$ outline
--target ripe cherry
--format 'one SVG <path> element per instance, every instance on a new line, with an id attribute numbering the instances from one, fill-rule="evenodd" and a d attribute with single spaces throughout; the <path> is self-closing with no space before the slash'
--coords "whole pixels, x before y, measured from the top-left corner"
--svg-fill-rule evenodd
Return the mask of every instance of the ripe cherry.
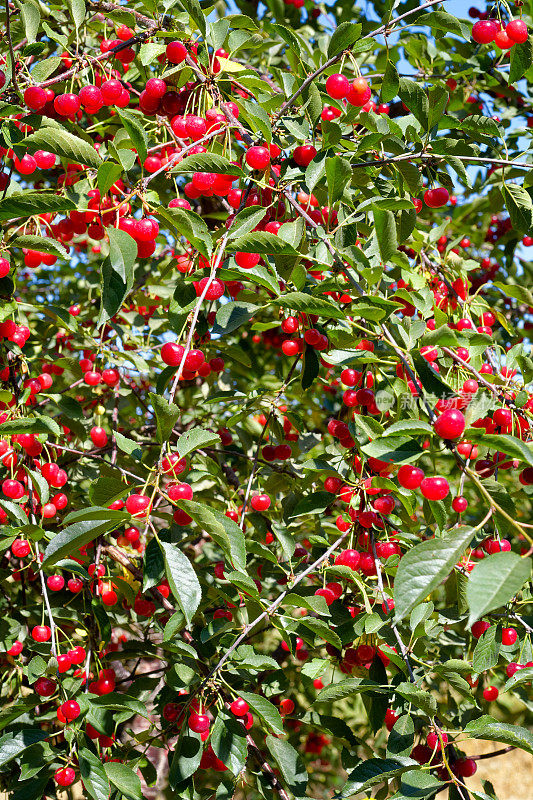
<path id="1" fill-rule="evenodd" d="M 483 690 L 483 698 L 489 702 L 495 701 L 499 695 L 499 691 L 497 687 L 493 686 L 489 686 Z"/>
<path id="2" fill-rule="evenodd" d="M 203 733 L 208 731 L 210 727 L 210 722 L 209 718 L 206 714 L 202 714 L 192 713 L 189 718 L 188 723 L 189 728 L 193 731 L 199 733 Z"/>
<path id="3" fill-rule="evenodd" d="M 38 86 L 28 86 L 24 92 L 24 101 L 27 107 L 34 111 L 39 111 L 46 105 L 48 98 L 45 90 Z"/>
<path id="4" fill-rule="evenodd" d="M 335 560 L 335 564 L 339 565 L 346 566 L 355 571 L 358 567 L 360 562 L 360 554 L 358 550 L 352 549 L 346 549 L 337 556 Z"/>
<path id="5" fill-rule="evenodd" d="M 252 497 L 251 502 L 252 508 L 256 511 L 264 511 L 268 509 L 271 505 L 271 501 L 270 497 L 266 494 L 259 494 Z"/>
<path id="6" fill-rule="evenodd" d="M 252 146 L 246 151 L 245 159 L 248 166 L 252 169 L 263 171 L 267 169 L 270 164 L 270 153 L 267 147 L 260 146 Z"/>
<path id="7" fill-rule="evenodd" d="M 23 558 L 29 554 L 31 549 L 30 544 L 27 540 L 19 539 L 15 539 L 11 546 L 11 551 L 13 555 L 18 558 Z"/>
<path id="8" fill-rule="evenodd" d="M 133 517 L 143 517 L 149 514 L 151 507 L 151 501 L 149 497 L 143 494 L 131 494 L 126 501 L 126 509 Z"/>
<path id="9" fill-rule="evenodd" d="M 47 584 L 48 588 L 52 591 L 61 591 L 65 584 L 64 578 L 60 575 L 52 575 L 47 578 Z M 55 512 L 55 506 L 54 509 Z"/>
<path id="10" fill-rule="evenodd" d="M 468 506 L 468 502 L 464 496 L 458 496 L 453 499 L 452 504 L 452 509 L 458 513 L 462 513 L 466 510 Z"/>
<path id="11" fill-rule="evenodd" d="M 527 41 L 528 37 L 528 31 L 526 23 L 520 19 L 514 19 L 507 24 L 505 31 L 508 37 L 515 43 L 522 43 Z"/>
<path id="12" fill-rule="evenodd" d="M 444 411 L 434 422 L 434 428 L 437 435 L 444 439 L 458 439 L 463 433 L 466 426 L 465 418 L 461 411 L 452 408 Z"/>
<path id="13" fill-rule="evenodd" d="M 233 714 L 238 717 L 243 717 L 248 713 L 249 709 L 249 705 L 243 698 L 238 698 L 232 702 L 230 706 L 230 709 Z"/>
<path id="14" fill-rule="evenodd" d="M 103 428 L 98 426 L 94 426 L 90 432 L 90 437 L 95 447 L 101 448 L 106 446 L 108 442 L 108 436 L 106 432 Z"/>
<path id="15" fill-rule="evenodd" d="M 350 87 L 347 96 L 347 101 L 352 105 L 359 107 L 365 106 L 370 99 L 371 95 L 371 90 L 366 79 L 359 77 L 354 80 Z"/>
<path id="16" fill-rule="evenodd" d="M 482 620 L 478 620 L 472 625 L 471 632 L 474 638 L 478 639 L 487 631 L 490 626 L 489 622 Z"/>
<path id="17" fill-rule="evenodd" d="M 350 81 L 343 75 L 338 73 L 329 76 L 326 81 L 326 93 L 333 99 L 341 99 L 347 96 L 350 89 Z"/>
<path id="18" fill-rule="evenodd" d="M 80 705 L 74 700 L 69 700 L 65 702 L 60 706 L 63 715 L 68 722 L 70 722 L 78 718 L 81 712 Z"/>
<path id="19" fill-rule="evenodd" d="M 497 22 L 493 20 L 481 20 L 473 24 L 472 33 L 472 37 L 475 42 L 479 44 L 487 44 L 493 41 L 499 30 L 499 26 Z"/>
<path id="20" fill-rule="evenodd" d="M 31 635 L 34 641 L 42 643 L 48 641 L 51 637 L 51 630 L 49 626 L 43 625 L 33 627 Z"/>
<path id="21" fill-rule="evenodd" d="M 386 712 L 385 717 L 385 724 L 389 732 L 391 731 L 394 725 L 399 718 L 399 716 L 394 710 L 389 708 Z"/>
<path id="22" fill-rule="evenodd" d="M 424 478 L 424 472 L 419 468 L 409 465 L 404 465 L 400 467 L 397 475 L 398 481 L 402 487 L 411 490 L 418 488 Z"/>
<path id="23" fill-rule="evenodd" d="M 21 653 L 23 649 L 23 643 L 20 641 L 15 641 L 11 647 L 7 650 L 8 655 L 13 656 L 11 657 L 16 657 L 21 654 Z"/>
<path id="24" fill-rule="evenodd" d="M 510 646 L 514 645 L 517 640 L 517 632 L 514 628 L 510 627 L 502 628 L 502 644 L 506 646 Z"/>
<path id="25" fill-rule="evenodd" d="M 448 741 L 448 737 L 446 733 L 441 732 L 440 736 L 435 732 L 430 732 L 427 737 L 427 745 L 432 751 L 441 749 L 441 738 L 443 744 L 446 745 Z"/>
<path id="26" fill-rule="evenodd" d="M 289 698 L 284 698 L 280 701 L 279 705 L 280 715 L 286 715 L 291 713 L 294 711 L 295 705 L 293 700 Z"/>
<path id="27" fill-rule="evenodd" d="M 54 775 L 54 779 L 59 786 L 63 787 L 67 787 L 71 786 L 74 782 L 76 777 L 75 770 L 71 767 L 66 767 L 64 768 L 59 768 L 55 771 Z"/>
<path id="28" fill-rule="evenodd" d="M 424 200 L 427 206 L 431 208 L 438 208 L 446 205 L 449 199 L 449 193 L 447 189 L 443 187 L 439 187 L 426 190 L 424 194 Z"/>
<path id="29" fill-rule="evenodd" d="M 455 773 L 460 776 L 465 778 L 472 777 L 476 773 L 477 769 L 477 762 L 470 758 L 465 758 L 463 759 L 457 759 L 453 764 L 452 768 Z"/>
<path id="30" fill-rule="evenodd" d="M 423 496 L 430 501 L 435 501 L 442 500 L 449 494 L 449 485 L 447 480 L 442 477 L 434 476 L 436 477 L 424 478 L 421 483 L 420 488 Z"/>
<path id="31" fill-rule="evenodd" d="M 39 677 L 35 683 L 34 687 L 35 691 L 39 696 L 46 697 L 50 697 L 55 693 L 56 689 L 56 682 L 49 678 L 43 677 Z"/>

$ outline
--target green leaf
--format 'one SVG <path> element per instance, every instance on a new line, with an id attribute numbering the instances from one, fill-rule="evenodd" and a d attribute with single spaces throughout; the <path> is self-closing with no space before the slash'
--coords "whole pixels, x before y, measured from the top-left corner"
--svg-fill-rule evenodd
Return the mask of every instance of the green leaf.
<path id="1" fill-rule="evenodd" d="M 227 250 L 237 252 L 258 253 L 262 255 L 298 255 L 298 251 L 290 244 L 284 241 L 281 237 L 271 233 L 263 231 L 255 231 L 244 235 L 228 243 Z"/>
<path id="2" fill-rule="evenodd" d="M 359 39 L 361 32 L 362 25 L 349 22 L 342 22 L 334 31 L 330 40 L 327 53 L 328 59 L 344 50 L 348 49 Z"/>
<path id="3" fill-rule="evenodd" d="M 0 200 L 0 220 L 10 220 L 15 217 L 28 217 L 38 214 L 70 211 L 77 208 L 71 199 L 49 192 L 43 192 L 27 191 L 18 194 L 14 194 Z"/>
<path id="4" fill-rule="evenodd" d="M 88 492 L 90 502 L 98 506 L 106 506 L 121 498 L 130 492 L 131 488 L 118 478 L 113 475 L 105 474 L 101 474 L 97 480 L 90 485 Z"/>
<path id="5" fill-rule="evenodd" d="M 240 167 L 230 162 L 229 159 L 215 153 L 208 152 L 185 156 L 179 163 L 172 167 L 172 173 L 205 172 L 242 177 L 244 174 Z"/>
<path id="6" fill-rule="evenodd" d="M 74 163 L 80 163 L 89 167 L 99 168 L 103 161 L 98 153 L 89 142 L 65 130 L 49 126 L 43 127 L 28 136 L 22 144 L 31 152 L 43 149 L 56 154 Z"/>
<path id="7" fill-rule="evenodd" d="M 217 312 L 214 325 L 211 332 L 220 336 L 224 336 L 232 332 L 242 325 L 250 322 L 254 314 L 260 307 L 249 302 L 237 301 L 231 301 L 221 306 Z"/>
<path id="8" fill-rule="evenodd" d="M 259 715 L 264 722 L 274 733 L 282 735 L 284 734 L 283 720 L 277 708 L 266 698 L 259 694 L 240 691 L 239 696 L 243 698 L 254 712 Z"/>
<path id="9" fill-rule="evenodd" d="M 195 773 L 199 766 L 202 757 L 203 749 L 199 734 L 188 731 L 177 741 L 170 765 L 169 774 L 168 778 L 170 787 L 174 789 Z"/>
<path id="10" fill-rule="evenodd" d="M 28 42 L 35 42 L 41 19 L 39 7 L 31 2 L 24 2 L 21 8 L 21 15 L 23 20 L 26 37 Z"/>
<path id="11" fill-rule="evenodd" d="M 514 436 L 505 434 L 484 434 L 481 440 L 487 447 L 496 449 L 510 456 L 526 463 L 530 466 L 533 466 L 533 450 L 524 442 L 520 439 Z"/>
<path id="12" fill-rule="evenodd" d="M 190 17 L 196 24 L 198 28 L 205 38 L 206 32 L 206 20 L 198 0 L 179 0 L 182 7 L 186 10 Z"/>
<path id="13" fill-rule="evenodd" d="M 55 420 L 47 416 L 40 416 L 38 417 L 28 417 L 9 420 L 0 424 L 0 431 L 1 435 L 26 434 L 51 434 L 58 437 L 61 433 L 61 429 Z"/>
<path id="14" fill-rule="evenodd" d="M 494 741 L 514 746 L 533 754 L 533 734 L 526 729 L 514 724 L 513 725 L 499 722 L 488 715 L 485 715 L 478 719 L 468 723 L 464 729 L 464 733 L 470 738 Z"/>
<path id="15" fill-rule="evenodd" d="M 533 667 L 522 667 L 510 678 L 506 682 L 501 691 L 505 692 L 515 687 L 516 685 L 533 681 Z"/>
<path id="16" fill-rule="evenodd" d="M 300 499 L 290 513 L 290 519 L 307 514 L 317 514 L 322 512 L 331 504 L 333 499 L 331 493 L 326 491 L 317 491 L 319 492 L 314 492 Z"/>
<path id="17" fill-rule="evenodd" d="M 14 733 L 12 732 L 6 734 L 0 738 L 0 767 L 4 766 L 34 744 L 42 741 L 48 737 L 47 732 L 39 729 L 26 729 Z"/>
<path id="18" fill-rule="evenodd" d="M 399 90 L 399 76 L 396 67 L 391 61 L 387 61 L 387 63 L 382 81 L 381 94 L 382 103 L 388 103 L 394 99 L 397 95 Z"/>
<path id="19" fill-rule="evenodd" d="M 219 444 L 221 440 L 219 435 L 210 431 L 207 431 L 201 428 L 192 428 L 180 436 L 177 445 L 177 450 L 180 457 L 183 458 L 191 452 L 198 449 L 208 446 Z"/>
<path id="20" fill-rule="evenodd" d="M 529 234 L 533 227 L 533 202 L 527 190 L 517 184 L 510 183 L 506 183 L 502 188 L 503 195 L 511 220 L 513 228 L 516 232 L 523 234 Z"/>
<path id="21" fill-rule="evenodd" d="M 430 693 L 423 690 L 411 683 L 403 682 L 395 687 L 395 692 L 399 694 L 430 717 L 431 717 L 437 712 L 437 704 L 436 700 Z"/>
<path id="22" fill-rule="evenodd" d="M 421 85 L 407 78 L 400 78 L 398 94 L 409 110 L 420 123 L 425 131 L 428 127 L 429 103 L 427 95 Z"/>
<path id="23" fill-rule="evenodd" d="M 360 678 L 346 678 L 336 683 L 333 683 L 321 689 L 314 701 L 314 704 L 321 702 L 332 702 L 357 694 L 379 690 L 379 685 L 373 681 Z"/>
<path id="24" fill-rule="evenodd" d="M 86 11 L 85 0 L 69 0 L 69 3 L 73 20 L 74 21 L 76 30 L 80 28 L 84 21 Z"/>
<path id="25" fill-rule="evenodd" d="M 506 605 L 520 590 L 529 579 L 531 572 L 531 559 L 520 556 L 513 552 L 498 552 L 476 564 L 470 575 L 467 588 L 467 599 L 470 610 L 468 625 L 471 626 L 473 622 L 489 612 Z"/>
<path id="26" fill-rule="evenodd" d="M 500 649 L 500 642 L 496 639 L 497 625 L 492 625 L 484 632 L 477 642 L 473 653 L 472 662 L 473 670 L 479 674 L 496 666 L 498 662 Z"/>
<path id="27" fill-rule="evenodd" d="M 160 542 L 165 561 L 165 569 L 170 588 L 189 624 L 190 624 L 201 600 L 202 592 L 196 573 L 190 561 L 179 549 L 178 545 Z"/>
<path id="28" fill-rule="evenodd" d="M 305 313 L 312 314 L 327 318 L 340 319 L 344 319 L 344 312 L 338 307 L 327 301 L 321 297 L 317 297 L 301 292 L 289 292 L 282 297 L 271 300 L 271 303 Z"/>
<path id="29" fill-rule="evenodd" d="M 245 767 L 247 755 L 247 750 L 246 731 L 243 725 L 234 718 L 223 712 L 219 712 L 210 735 L 210 742 L 215 754 L 231 771 L 234 775 L 238 775 Z"/>
<path id="30" fill-rule="evenodd" d="M 123 170 L 122 166 L 111 161 L 103 162 L 98 169 L 97 178 L 98 188 L 102 197 L 105 195 L 121 175 Z"/>
<path id="31" fill-rule="evenodd" d="M 58 256 L 64 258 L 68 258 L 68 250 L 58 241 L 40 236 L 25 234 L 26 235 L 17 236 L 11 241 L 12 246 L 29 249 Z"/>
<path id="32" fill-rule="evenodd" d="M 109 227 L 105 229 L 110 243 L 110 248 L 109 259 L 113 270 L 130 290 L 133 283 L 133 269 L 137 256 L 137 245 L 131 234 L 114 227 Z"/>
<path id="33" fill-rule="evenodd" d="M 410 758 L 406 757 L 386 758 L 388 759 L 371 758 L 364 761 L 357 766 L 349 773 L 347 782 L 342 790 L 341 797 L 347 798 L 353 795 L 365 792 L 374 785 L 399 776 L 403 773 L 419 766 L 417 762 Z"/>
<path id="34" fill-rule="evenodd" d="M 105 773 L 111 784 L 117 788 L 122 795 L 130 800 L 142 800 L 143 795 L 140 778 L 132 768 L 121 763 L 109 761 L 104 764 Z"/>
<path id="35" fill-rule="evenodd" d="M 417 441 L 411 437 L 390 435 L 392 436 L 387 436 L 377 437 L 372 441 L 360 448 L 366 455 L 384 460 L 390 463 L 407 463 L 417 459 L 423 451 Z"/>
<path id="36" fill-rule="evenodd" d="M 138 113 L 128 110 L 116 107 L 116 111 L 132 143 L 136 150 L 142 165 L 147 157 L 148 137 L 143 124 L 143 117 Z"/>
<path id="37" fill-rule="evenodd" d="M 303 364 L 301 382 L 302 388 L 304 391 L 310 387 L 318 376 L 320 371 L 320 361 L 316 350 L 312 347 L 306 345 L 303 357 Z"/>
<path id="38" fill-rule="evenodd" d="M 514 44 L 510 51 L 510 69 L 507 83 L 512 84 L 521 79 L 529 69 L 533 62 L 533 40 L 530 35 L 525 42 Z"/>
<path id="39" fill-rule="evenodd" d="M 151 392 L 149 395 L 149 399 L 154 409 L 157 425 L 157 439 L 159 443 L 163 443 L 169 440 L 172 433 L 173 428 L 181 413 L 179 407 L 168 401 L 160 395 L 155 394 Z"/>
<path id="40" fill-rule="evenodd" d="M 102 534 L 118 528 L 125 517 L 123 514 L 118 520 L 106 513 L 106 509 L 100 509 L 98 518 L 79 521 L 67 526 L 64 530 L 54 535 L 45 549 L 43 567 L 51 566 L 61 559 L 75 553 L 79 548 L 95 539 Z"/>
<path id="41" fill-rule="evenodd" d="M 352 177 L 352 169 L 350 163 L 345 159 L 339 156 L 335 156 L 326 158 L 326 172 L 328 192 L 328 202 L 330 206 L 336 202 L 343 196 L 345 188 L 348 187 Z"/>
<path id="42" fill-rule="evenodd" d="M 178 504 L 189 514 L 202 530 L 208 533 L 217 544 L 221 547 L 235 569 L 245 571 L 246 567 L 246 552 L 244 531 L 237 524 L 223 513 L 215 509 L 194 501 L 184 501 Z"/>
<path id="43" fill-rule="evenodd" d="M 395 255 L 397 255 L 398 249 L 397 233 L 394 215 L 392 211 L 384 210 L 373 203 L 372 209 L 374 220 L 374 229 L 376 236 L 381 257 L 384 262 L 388 261 Z"/>
<path id="44" fill-rule="evenodd" d="M 413 720 L 408 714 L 404 714 L 395 723 L 387 741 L 387 757 L 392 758 L 400 756 L 409 757 L 414 744 L 414 725 Z"/>
<path id="45" fill-rule="evenodd" d="M 79 752 L 79 764 L 80 774 L 84 784 L 85 790 L 94 800 L 108 800 L 110 792 L 109 780 L 108 780 L 104 766 L 100 758 L 87 748 L 82 748 Z"/>
<path id="46" fill-rule="evenodd" d="M 282 776 L 291 790 L 297 797 L 301 797 L 305 796 L 308 779 L 306 768 L 300 756 L 293 746 L 287 741 L 269 735 L 265 738 L 267 746 L 278 765 Z"/>
<path id="47" fill-rule="evenodd" d="M 470 37 L 470 31 L 469 26 L 452 15 L 444 11 L 433 11 L 421 17 L 421 22 L 424 26 L 428 26 L 433 29 L 440 30 L 447 34 L 453 33 L 468 41 Z"/>
<path id="48" fill-rule="evenodd" d="M 212 255 L 213 245 L 212 239 L 205 221 L 199 215 L 192 211 L 179 208 L 165 208 L 159 207 L 155 214 L 171 225 L 180 237 L 182 236 L 205 257 L 208 258 Z"/>
<path id="49" fill-rule="evenodd" d="M 416 605 L 423 600 L 447 577 L 470 543 L 474 535 L 473 528 L 462 526 L 444 534 L 439 538 L 434 538 L 420 543 L 407 552 L 400 562 L 394 585 L 395 617 L 398 622 L 409 614 Z"/>

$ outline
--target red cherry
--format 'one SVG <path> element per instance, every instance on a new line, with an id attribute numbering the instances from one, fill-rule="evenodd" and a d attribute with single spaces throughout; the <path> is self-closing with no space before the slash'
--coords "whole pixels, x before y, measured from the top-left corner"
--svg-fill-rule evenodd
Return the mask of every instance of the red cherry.
<path id="1" fill-rule="evenodd" d="M 394 726 L 395 722 L 399 719 L 399 715 L 392 709 L 388 708 L 386 712 L 385 717 L 385 724 L 389 733 Z"/>
<path id="2" fill-rule="evenodd" d="M 21 653 L 23 649 L 23 643 L 19 641 L 15 641 L 11 647 L 7 650 L 7 654 L 13 657 L 16 657 L 21 654 Z"/>
<path id="3" fill-rule="evenodd" d="M 169 366 L 179 366 L 183 357 L 184 352 L 184 348 L 180 345 L 170 342 L 166 342 L 161 349 L 161 355 L 163 362 Z"/>
<path id="4" fill-rule="evenodd" d="M 123 87 L 119 79 L 110 79 L 101 84 L 100 88 L 101 94 L 104 104 L 108 106 L 113 105 L 121 98 Z"/>
<path id="5" fill-rule="evenodd" d="M 453 499 L 452 504 L 452 509 L 458 513 L 462 513 L 466 510 L 468 506 L 468 502 L 464 496 L 458 496 Z"/>
<path id="6" fill-rule="evenodd" d="M 483 692 L 483 698 L 489 702 L 495 701 L 499 695 L 499 691 L 497 687 L 493 686 L 488 686 L 490 687 L 485 688 Z"/>
<path id="7" fill-rule="evenodd" d="M 30 544 L 27 540 L 19 539 L 15 539 L 11 546 L 11 551 L 14 556 L 18 558 L 23 558 L 29 554 L 31 549 Z"/>
<path id="8" fill-rule="evenodd" d="M 52 591 L 61 591 L 65 584 L 64 578 L 60 575 L 52 575 L 47 578 L 47 584 L 48 588 Z M 55 511 L 55 505 L 54 508 L 54 513 Z"/>
<path id="9" fill-rule="evenodd" d="M 0 278 L 2 278 L 8 275 L 10 271 L 11 266 L 9 261 L 8 260 L 4 258 L 0 258 Z"/>
<path id="10" fill-rule="evenodd" d="M 418 488 L 424 478 L 424 472 L 419 468 L 409 465 L 404 465 L 400 467 L 397 475 L 398 481 L 402 487 L 411 490 Z"/>
<path id="11" fill-rule="evenodd" d="M 184 44 L 180 41 L 172 41 L 167 44 L 165 53 L 167 60 L 174 64 L 178 64 L 184 61 L 187 55 L 187 50 Z"/>
<path id="12" fill-rule="evenodd" d="M 74 700 L 69 700 L 65 702 L 60 706 L 63 715 L 68 722 L 70 722 L 78 718 L 81 712 L 79 704 Z"/>
<path id="13" fill-rule="evenodd" d="M 56 689 L 56 682 L 49 678 L 43 677 L 39 677 L 35 683 L 34 687 L 35 691 L 39 696 L 46 697 L 50 697 L 55 693 Z"/>
<path id="14" fill-rule="evenodd" d="M 79 97 L 75 94 L 71 93 L 66 93 L 55 97 L 54 102 L 54 110 L 61 116 L 74 116 L 79 109 L 81 105 Z"/>
<path id="15" fill-rule="evenodd" d="M 350 81 L 343 75 L 338 73 L 329 76 L 326 81 L 326 93 L 333 99 L 341 99 L 347 96 L 350 89 Z"/>
<path id="16" fill-rule="evenodd" d="M 67 787 L 71 786 L 74 782 L 76 777 L 75 770 L 69 766 L 64 768 L 59 768 L 55 771 L 54 775 L 54 779 L 59 786 L 63 787 Z"/>
<path id="17" fill-rule="evenodd" d="M 458 439 L 463 433 L 466 426 L 465 418 L 461 411 L 457 409 L 448 409 L 441 414 L 434 422 L 434 429 L 437 435 L 444 439 Z"/>
<path id="18" fill-rule="evenodd" d="M 200 733 L 207 732 L 210 727 L 210 722 L 209 718 L 206 714 L 202 714 L 192 713 L 189 718 L 188 723 L 189 728 L 193 731 Z"/>
<path id="19" fill-rule="evenodd" d="M 477 770 L 477 762 L 470 758 L 465 758 L 463 759 L 457 759 L 453 764 L 452 768 L 455 773 L 460 776 L 465 778 L 472 777 Z"/>
<path id="20" fill-rule="evenodd" d="M 80 664 L 84 662 L 86 657 L 86 650 L 81 646 L 77 646 L 72 649 L 68 651 L 68 655 L 72 664 Z"/>
<path id="21" fill-rule="evenodd" d="M 448 737 L 446 733 L 441 732 L 440 736 L 435 732 L 430 732 L 427 737 L 427 745 L 432 751 L 441 749 L 441 738 L 443 744 L 446 745 L 448 741 Z"/>
<path id="22" fill-rule="evenodd" d="M 490 623 L 486 621 L 482 620 L 477 620 L 472 626 L 471 631 L 473 638 L 479 639 L 485 632 L 490 627 Z"/>
<path id="23" fill-rule="evenodd" d="M 318 154 L 316 149 L 313 145 L 307 144 L 296 147 L 293 153 L 293 157 L 296 164 L 302 167 L 307 167 L 315 157 Z"/>
<path id="24" fill-rule="evenodd" d="M 230 709 L 233 714 L 238 717 L 242 717 L 247 714 L 249 710 L 249 706 L 247 702 L 241 698 L 238 698 L 232 702 L 230 706 Z"/>
<path id="25" fill-rule="evenodd" d="M 51 636 L 51 630 L 47 625 L 43 625 L 33 627 L 31 635 L 34 641 L 42 643 L 50 640 Z"/>
<path id="26" fill-rule="evenodd" d="M 279 705 L 280 715 L 286 715 L 291 713 L 294 711 L 295 705 L 293 700 L 289 698 L 284 698 L 280 701 Z"/>
<path id="27" fill-rule="evenodd" d="M 505 31 L 508 37 L 515 43 L 522 43 L 528 40 L 528 31 L 526 23 L 520 19 L 514 19 L 507 24 Z"/>
<path id="28" fill-rule="evenodd" d="M 448 482 L 445 478 L 436 476 L 437 477 L 424 478 L 420 484 L 420 488 L 423 496 L 430 501 L 435 501 L 442 500 L 449 494 L 449 486 Z"/>
<path id="29" fill-rule="evenodd" d="M 270 164 L 270 153 L 267 147 L 260 146 L 252 146 L 247 150 L 245 158 L 247 165 L 252 169 L 263 171 L 267 169 Z"/>
<path id="30" fill-rule="evenodd" d="M 449 199 L 449 193 L 447 189 L 443 187 L 439 187 L 432 189 L 428 189 L 424 194 L 424 200 L 427 206 L 431 208 L 438 208 L 446 205 Z"/>
<path id="31" fill-rule="evenodd" d="M 46 104 L 48 99 L 45 90 L 38 86 L 28 86 L 24 92 L 24 102 L 28 108 L 34 111 L 40 111 Z"/>
<path id="32" fill-rule="evenodd" d="M 143 517 L 149 515 L 151 508 L 151 501 L 149 497 L 143 494 L 131 494 L 126 501 L 126 509 L 133 517 Z"/>
<path id="33" fill-rule="evenodd" d="M 493 20 L 481 20 L 473 24 L 472 33 L 472 37 L 475 42 L 479 44 L 487 44 L 493 41 L 499 30 L 499 26 L 497 22 Z"/>
<path id="34" fill-rule="evenodd" d="M 252 508 L 256 511 L 264 511 L 268 509 L 271 505 L 271 501 L 270 497 L 266 494 L 259 494 L 252 497 L 251 502 Z"/>
<path id="35" fill-rule="evenodd" d="M 502 645 L 509 646 L 514 645 L 517 640 L 517 632 L 513 627 L 502 628 Z"/>
<path id="36" fill-rule="evenodd" d="M 347 95 L 347 101 L 352 105 L 359 107 L 365 106 L 370 99 L 371 95 L 371 90 L 366 79 L 361 77 L 355 79 L 351 85 Z"/>
<path id="37" fill-rule="evenodd" d="M 235 253 L 235 259 L 236 263 L 240 268 L 245 269 L 251 269 L 257 265 L 261 259 L 260 254 L 256 253 L 248 253 L 239 251 Z M 288 333 L 291 331 L 284 331 Z M 283 322 L 282 327 L 283 329 Z"/>

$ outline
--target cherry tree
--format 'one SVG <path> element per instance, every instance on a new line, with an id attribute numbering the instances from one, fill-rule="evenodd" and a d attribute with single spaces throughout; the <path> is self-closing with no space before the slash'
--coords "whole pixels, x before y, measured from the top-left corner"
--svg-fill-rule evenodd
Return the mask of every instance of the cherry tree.
<path id="1" fill-rule="evenodd" d="M 1 639 L 0 788 L 15 800 L 81 796 L 94 800 L 178 797 L 190 800 L 405 797 L 495 800 L 493 786 L 470 787 L 485 740 L 501 743 L 490 758 L 517 747 L 533 755 L 532 714 L 533 366 L 528 335 L 533 323 L 533 161 L 531 157 L 533 46 L 522 2 L 472 9 L 459 20 L 439 1 L 325 5 L 306 0 L 202 1 L 7 0 L 0 16 L 3 51 L 0 74 L 0 579 Z"/>

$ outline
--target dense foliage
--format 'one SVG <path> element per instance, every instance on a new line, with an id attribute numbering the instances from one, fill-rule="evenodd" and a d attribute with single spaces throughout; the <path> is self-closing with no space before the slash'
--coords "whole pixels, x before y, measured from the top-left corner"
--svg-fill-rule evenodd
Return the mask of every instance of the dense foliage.
<path id="1" fill-rule="evenodd" d="M 478 760 L 469 740 L 490 740 L 533 753 L 531 556 L 533 475 L 533 365 L 527 336 L 532 324 L 533 166 L 533 39 L 528 36 L 530 4 L 501 2 L 459 21 L 437 2 L 314 5 L 312 1 L 132 0 L 126 5 L 90 0 L 7 0 L 2 14 L 0 225 L 0 632 L 1 644 L 0 787 L 16 800 L 60 796 L 138 800 L 143 797 L 225 798 L 432 798 L 444 788 L 451 800 L 492 800 L 495 790 L 468 788 Z"/>

